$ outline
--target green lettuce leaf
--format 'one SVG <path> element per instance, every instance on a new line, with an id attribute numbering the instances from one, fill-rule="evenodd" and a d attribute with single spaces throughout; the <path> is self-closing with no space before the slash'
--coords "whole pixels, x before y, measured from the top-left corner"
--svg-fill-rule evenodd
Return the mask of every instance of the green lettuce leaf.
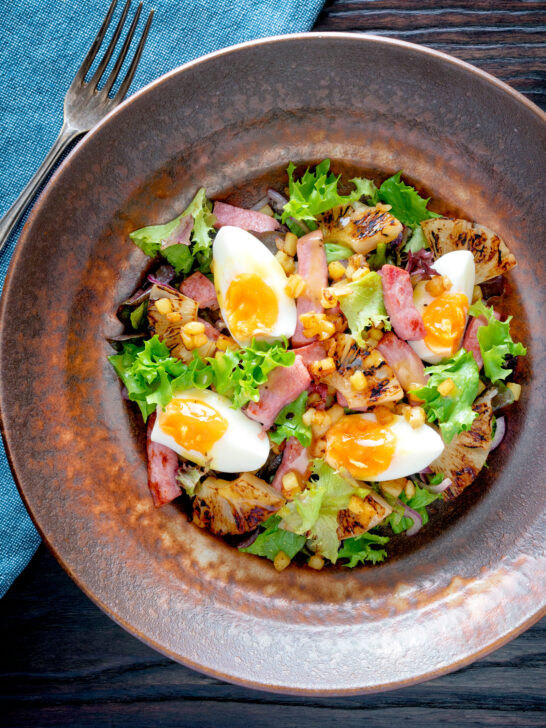
<path id="1" fill-rule="evenodd" d="M 435 494 L 415 484 L 416 492 L 409 500 L 403 491 L 398 499 L 418 512 L 422 519 L 422 524 L 425 525 L 429 519 L 426 507 L 436 500 L 442 499 L 442 494 Z M 399 504 L 392 503 L 394 510 L 384 521 L 385 525 L 389 525 L 395 534 L 399 534 L 406 531 L 413 526 L 413 519 L 404 515 L 403 507 Z"/>
<path id="2" fill-rule="evenodd" d="M 145 300 L 137 307 L 131 312 L 129 317 L 131 325 L 133 329 L 138 330 L 143 322 L 145 321 L 148 307 L 148 302 L 149 301 Z"/>
<path id="3" fill-rule="evenodd" d="M 383 561 L 387 555 L 386 550 L 373 547 L 376 545 L 384 545 L 388 543 L 390 539 L 386 536 L 382 536 L 368 532 L 355 537 L 348 538 L 344 540 L 338 554 L 338 559 L 348 559 L 348 563 L 342 564 L 350 569 L 364 562 L 379 563 Z"/>
<path id="4" fill-rule="evenodd" d="M 289 180 L 289 188 L 290 198 L 283 211 L 281 222 L 285 223 L 289 217 L 305 221 L 310 229 L 316 229 L 316 220 L 317 216 L 339 205 L 344 205 L 360 200 L 363 196 L 375 198 L 377 191 L 373 181 L 362 178 L 355 178 L 350 181 L 357 188 L 347 196 L 341 196 L 338 192 L 338 183 L 341 175 L 337 176 L 330 172 L 330 160 L 326 159 L 317 165 L 313 173 L 308 168 L 299 181 L 292 177 L 296 166 L 291 162 L 287 169 Z"/>
<path id="5" fill-rule="evenodd" d="M 422 249 L 429 247 L 424 234 L 424 232 L 419 224 L 414 230 L 411 236 L 406 243 L 403 248 L 403 252 L 410 252 L 415 253 Z"/>
<path id="6" fill-rule="evenodd" d="M 336 562 L 340 542 L 337 536 L 337 517 L 339 510 L 347 507 L 351 496 L 360 491 L 356 481 L 350 481 L 327 465 L 323 460 L 318 459 L 313 462 L 313 474 L 308 488 L 296 496 L 293 501 L 288 502 L 277 514 L 282 517 L 282 527 L 294 533 L 308 536 L 311 548 L 332 562 Z"/>
<path id="7" fill-rule="evenodd" d="M 420 196 L 415 189 L 401 181 L 401 171 L 394 175 L 383 182 L 378 191 L 379 200 L 387 204 L 391 204 L 391 214 L 401 222 L 411 227 L 415 227 L 423 220 L 441 216 L 426 209 L 429 199 L 425 199 Z"/>
<path id="8" fill-rule="evenodd" d="M 274 515 L 262 524 L 266 529 L 259 534 L 255 541 L 250 546 L 239 549 L 240 551 L 267 558 L 273 561 L 279 552 L 282 551 L 291 559 L 304 547 L 306 541 L 305 536 L 296 534 L 285 530 L 279 527 L 281 520 L 280 516 Z"/>
<path id="9" fill-rule="evenodd" d="M 248 347 L 234 351 L 228 351 L 220 356 L 203 360 L 195 353 L 192 361 L 188 365 L 171 356 L 168 348 L 155 336 L 139 345 L 125 341 L 122 353 L 108 357 L 110 362 L 127 389 L 129 399 L 138 403 L 145 421 L 157 405 L 165 406 L 172 399 L 173 393 L 194 387 L 203 389 L 214 386 L 218 393 L 231 399 L 233 408 L 241 408 L 250 401 L 259 401 L 259 387 L 266 382 L 269 373 L 278 366 L 288 367 L 294 363 L 295 353 L 287 350 L 288 341 L 271 343 L 254 342 Z"/>
<path id="10" fill-rule="evenodd" d="M 452 358 L 444 360 L 438 365 L 427 367 L 424 372 L 431 375 L 426 385 L 414 392 L 419 399 L 424 400 L 424 409 L 430 422 L 438 421 L 444 442 L 448 443 L 461 431 L 470 429 L 476 414 L 472 409 L 472 405 L 477 395 L 479 386 L 479 369 L 471 352 L 460 349 Z M 437 387 L 449 378 L 456 384 L 453 393 L 447 396 L 442 396 Z"/>
<path id="11" fill-rule="evenodd" d="M 280 444 L 285 440 L 293 436 L 297 438 L 304 447 L 308 447 L 311 443 L 312 437 L 311 427 L 303 423 L 302 418 L 305 411 L 308 397 L 308 392 L 302 392 L 297 399 L 283 408 L 275 420 L 276 429 L 269 432 L 270 439 L 275 443 Z"/>
<path id="12" fill-rule="evenodd" d="M 371 271 L 369 273 L 356 281 L 351 282 L 346 286 L 351 292 L 345 295 L 339 295 L 340 306 L 342 311 L 347 319 L 352 334 L 359 346 L 364 347 L 362 333 L 365 328 L 372 326 L 377 326 L 383 323 L 386 329 L 391 329 L 386 309 L 384 304 L 381 277 L 377 272 Z"/>
<path id="13" fill-rule="evenodd" d="M 367 259 L 367 263 L 371 271 L 377 271 L 381 269 L 383 265 L 392 261 L 387 259 L 387 243 L 379 242 L 375 251 L 368 255 Z"/>
<path id="14" fill-rule="evenodd" d="M 212 212 L 212 204 L 206 197 L 205 189 L 201 188 L 183 213 L 171 221 L 165 224 L 144 227 L 131 233 L 130 237 L 136 245 L 142 249 L 145 254 L 151 257 L 161 255 L 174 267 L 176 272 L 186 275 L 195 267 L 203 272 L 210 272 L 211 248 L 211 236 L 215 231 L 214 226 L 215 218 Z M 191 235 L 191 247 L 181 243 L 170 245 L 162 250 L 161 243 L 170 237 L 183 222 L 183 218 L 191 214 L 193 218 L 193 225 Z"/>
<path id="15" fill-rule="evenodd" d="M 347 259 L 353 255 L 354 251 L 349 247 L 343 245 L 332 243 L 325 243 L 324 246 L 326 257 L 327 263 L 335 261 Z"/>
<path id="16" fill-rule="evenodd" d="M 477 329 L 477 337 L 482 356 L 485 375 L 494 383 L 507 378 L 514 371 L 504 366 L 506 356 L 524 356 L 527 352 L 525 347 L 520 342 L 516 343 L 512 340 L 510 329 L 511 315 L 504 323 L 495 318 L 493 308 L 487 307 L 481 299 L 470 307 L 469 314 L 476 317 L 483 315 L 487 318 L 488 324 Z"/>

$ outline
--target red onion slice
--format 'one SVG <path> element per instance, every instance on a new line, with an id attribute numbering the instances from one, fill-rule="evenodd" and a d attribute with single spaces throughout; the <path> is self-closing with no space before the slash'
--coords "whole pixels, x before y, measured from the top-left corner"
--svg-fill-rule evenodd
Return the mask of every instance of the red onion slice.
<path id="1" fill-rule="evenodd" d="M 434 494 L 438 494 L 443 492 L 452 485 L 452 480 L 449 478 L 445 478 L 441 483 L 434 485 L 423 483 L 423 487 L 428 491 Z"/>
<path id="2" fill-rule="evenodd" d="M 404 517 L 410 517 L 413 521 L 413 525 L 405 532 L 407 536 L 413 536 L 419 532 L 423 525 L 422 518 L 420 514 L 415 510 L 411 508 L 406 504 L 399 500 L 400 505 L 404 508 Z"/>
<path id="3" fill-rule="evenodd" d="M 496 428 L 495 435 L 492 441 L 490 451 L 492 451 L 499 446 L 503 439 L 505 435 L 506 431 L 506 421 L 504 416 L 496 418 Z"/>

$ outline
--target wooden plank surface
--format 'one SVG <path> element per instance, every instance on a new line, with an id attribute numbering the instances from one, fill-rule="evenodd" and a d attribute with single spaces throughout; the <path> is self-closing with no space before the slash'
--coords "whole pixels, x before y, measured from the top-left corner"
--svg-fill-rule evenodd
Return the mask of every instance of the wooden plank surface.
<path id="1" fill-rule="evenodd" d="M 498 651 L 457 672 L 420 685 L 378 695 L 313 700 L 267 694 L 233 686 L 199 674 L 170 661 L 131 637 L 94 606 L 68 578 L 43 546 L 0 605 L 0 725 L 6 728 L 127 726 L 131 728 L 169 726 L 251 728 L 256 725 L 307 728 L 338 724 L 346 728 L 365 726 L 380 728 L 431 726 L 546 726 L 546 619 Z M 529 0 L 439 2 L 428 0 L 338 0 L 327 3 L 315 29 L 373 32 L 427 45 L 467 60 L 507 82 L 546 109 L 546 3 Z"/>

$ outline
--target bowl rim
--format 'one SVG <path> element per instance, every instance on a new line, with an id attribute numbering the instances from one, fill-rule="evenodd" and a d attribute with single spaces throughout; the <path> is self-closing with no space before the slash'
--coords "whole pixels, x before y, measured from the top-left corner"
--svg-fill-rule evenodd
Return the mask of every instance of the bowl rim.
<path id="1" fill-rule="evenodd" d="M 16 247 L 9 264 L 0 300 L 0 327 L 6 313 L 8 294 L 13 281 L 13 272 L 17 266 L 34 220 L 48 201 L 50 190 L 81 148 L 118 114 L 123 112 L 134 101 L 169 79 L 213 59 L 233 54 L 245 49 L 300 40 L 310 41 L 332 39 L 343 41 L 369 42 L 374 44 L 405 48 L 410 52 L 431 56 L 442 62 L 453 65 L 492 84 L 521 104 L 546 124 L 546 113 L 524 95 L 496 77 L 469 63 L 443 52 L 418 44 L 390 37 L 358 32 L 310 32 L 270 36 L 240 43 L 217 50 L 180 65 L 148 83 L 138 90 L 105 116 L 97 125 L 80 139 L 55 171 L 35 202 L 16 242 Z M 202 665 L 159 644 L 151 637 L 141 633 L 99 597 L 91 591 L 60 555 L 44 533 L 31 508 L 15 468 L 8 441 L 2 405 L 0 401 L 0 429 L 11 471 L 20 495 L 30 516 L 44 543 L 70 577 L 94 604 L 132 635 L 165 656 L 203 674 L 251 689 L 273 693 L 297 696 L 332 697 L 378 693 L 421 683 L 459 669 L 493 652 L 528 629 L 546 615 L 546 604 L 538 608 L 535 613 L 491 643 L 452 663 L 415 676 L 371 686 L 342 689 L 314 689 L 266 684 L 253 680 L 237 677 Z"/>

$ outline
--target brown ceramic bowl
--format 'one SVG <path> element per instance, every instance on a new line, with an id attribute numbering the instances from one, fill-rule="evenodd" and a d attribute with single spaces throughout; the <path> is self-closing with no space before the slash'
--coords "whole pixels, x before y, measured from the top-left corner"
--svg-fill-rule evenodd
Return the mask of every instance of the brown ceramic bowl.
<path id="1" fill-rule="evenodd" d="M 344 34 L 311 34 L 258 41 L 223 51 L 184 66 L 137 93 L 92 132 L 65 161 L 37 205 L 21 238 L 3 294 L 1 316 L 1 389 L 4 438 L 21 493 L 44 538 L 66 570 L 97 604 L 129 631 L 172 658 L 217 677 L 268 690 L 314 695 L 384 690 L 445 673 L 494 649 L 539 619 L 544 602 L 545 499 L 541 408 L 545 389 L 543 299 L 545 223 L 542 210 L 546 129 L 544 114 L 510 88 L 470 66 L 433 51 L 390 39 Z M 134 288 L 148 261 L 126 235 L 140 226 L 173 218 L 203 184 L 212 197 L 254 204 L 270 184 L 279 184 L 288 160 L 311 162 L 329 156 L 337 169 L 389 175 L 399 169 L 424 192 L 432 195 L 434 209 L 474 219 L 496 230 L 509 242 L 520 263 L 510 276 L 508 308 L 515 313 L 517 335 L 530 349 L 521 369 L 522 400 L 508 415 L 508 435 L 481 476 L 461 498 L 440 510 L 415 539 L 405 539 L 388 562 L 378 568 L 334 568 L 320 573 L 294 566 L 278 575 L 269 562 L 245 555 L 187 522 L 176 503 L 155 511 L 147 490 L 143 424 L 121 398 L 119 384 L 107 361 L 106 335 L 119 332 L 115 308 Z"/>

